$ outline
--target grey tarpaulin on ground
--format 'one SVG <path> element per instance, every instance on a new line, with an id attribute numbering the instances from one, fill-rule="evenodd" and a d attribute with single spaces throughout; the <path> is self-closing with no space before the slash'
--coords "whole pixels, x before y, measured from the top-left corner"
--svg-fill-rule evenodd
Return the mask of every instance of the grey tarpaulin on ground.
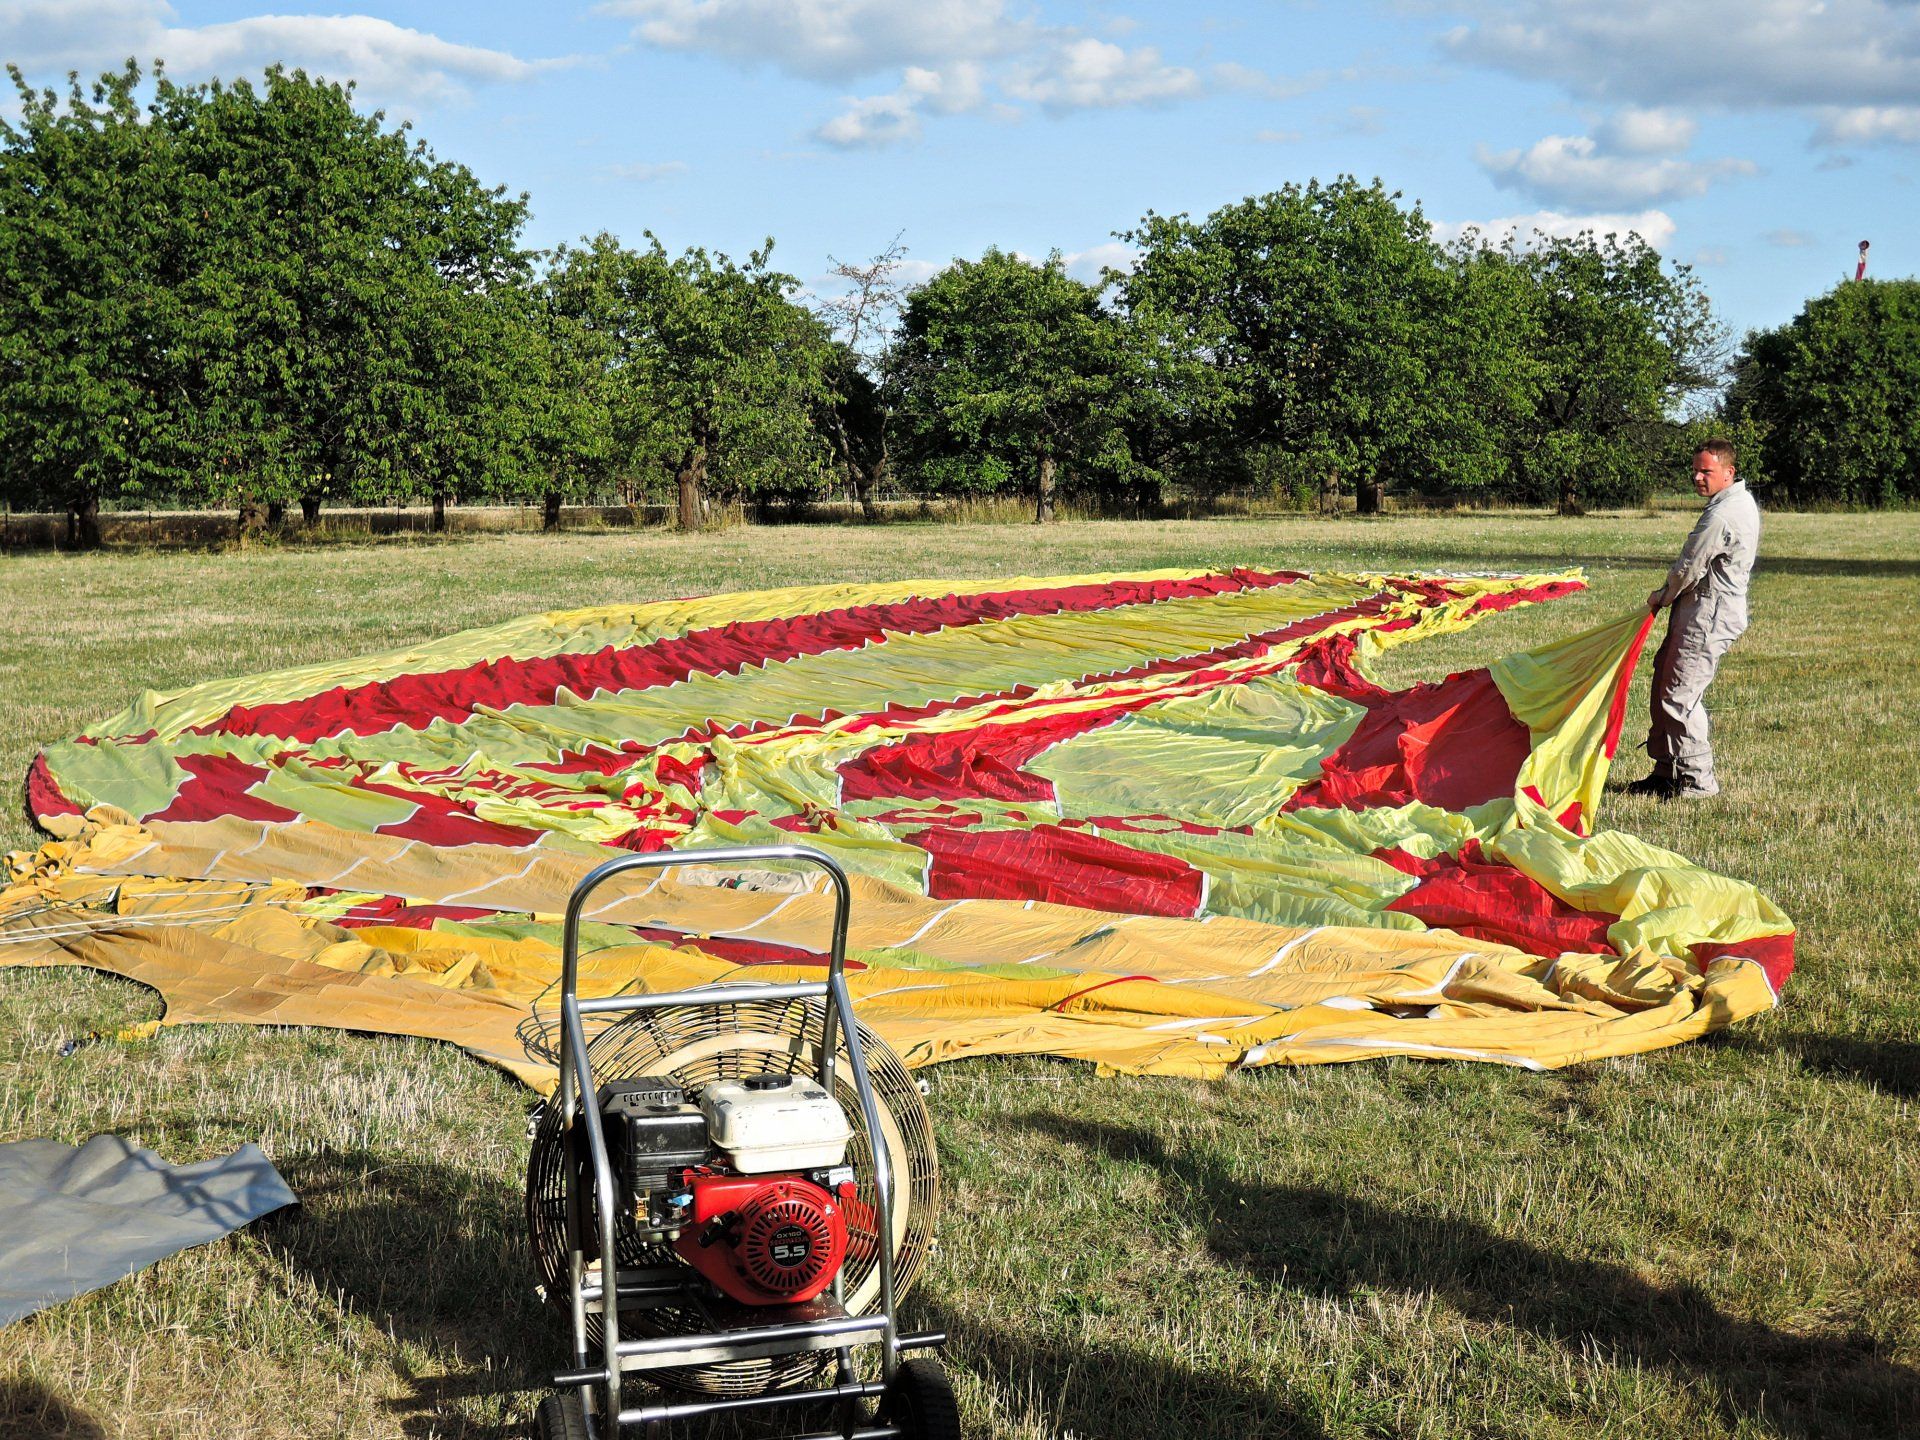
<path id="1" fill-rule="evenodd" d="M 0 1324 L 9 1323 L 60 1301 L 109 1284 L 178 1251 L 215 1240 L 261 1216 L 298 1201 L 259 1148 L 247 1143 L 227 1157 L 177 1167 L 115 1135 L 98 1135 L 77 1148 L 46 1139 L 0 1144 Z"/>

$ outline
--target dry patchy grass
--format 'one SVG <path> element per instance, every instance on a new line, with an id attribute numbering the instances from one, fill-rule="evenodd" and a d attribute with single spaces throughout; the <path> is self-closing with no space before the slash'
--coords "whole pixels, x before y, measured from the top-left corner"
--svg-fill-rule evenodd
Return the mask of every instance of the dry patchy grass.
<path id="1" fill-rule="evenodd" d="M 1920 1433 L 1920 1221 L 1913 1131 L 1920 1086 L 1920 689 L 1911 619 L 1920 607 L 1920 516 L 1770 516 L 1752 632 L 1733 653 L 1712 696 L 1726 794 L 1695 807 L 1612 797 L 1609 821 L 1761 885 L 1799 920 L 1802 965 L 1777 1013 L 1700 1045 L 1547 1075 L 1401 1061 L 1238 1076 L 1225 1083 L 1096 1078 L 1087 1068 L 1043 1062 L 962 1062 L 929 1073 L 950 1197 L 942 1252 L 911 1304 L 913 1321 L 945 1326 L 972 1433 L 1010 1437 L 1840 1437 Z M 320 1032 L 185 1028 L 133 1043 L 61 1044 L 157 1015 L 152 995 L 104 977 L 66 971 L 0 974 L 0 1139 L 117 1131 L 184 1161 L 259 1139 L 306 1201 L 302 1208 L 6 1330 L 0 1370 L 0 1436 L 466 1436 L 521 1432 L 560 1348 L 557 1328 L 532 1298 L 518 1230 L 526 1093 L 445 1046 Z M 263 551 L 0 558 L 14 619 L 0 643 L 0 774 L 20 775 L 36 748 L 120 707 L 132 692 L 394 645 L 543 608 L 843 578 L 1069 572 L 1157 564 L 1280 564 L 1306 568 L 1540 569 L 1585 564 L 1594 592 L 1392 657 L 1399 684 L 1474 664 L 1643 603 L 1691 518 L 1668 511 L 1567 522 L 1515 514 L 1074 524 L 1050 530 L 954 524 L 489 537 Z M 32 842 L 18 813 L 0 818 L 0 846 Z"/>

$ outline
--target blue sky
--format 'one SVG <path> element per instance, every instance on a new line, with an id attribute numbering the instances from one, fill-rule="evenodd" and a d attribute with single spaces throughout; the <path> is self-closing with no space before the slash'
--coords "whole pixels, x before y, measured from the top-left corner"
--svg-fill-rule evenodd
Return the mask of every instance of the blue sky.
<path id="1" fill-rule="evenodd" d="M 1086 277 L 1125 257 L 1113 236 L 1149 211 L 1199 213 L 1290 181 L 1351 172 L 1403 191 L 1440 227 L 1632 228 L 1698 272 L 1732 330 L 1780 323 L 1852 269 L 1856 241 L 1871 238 L 1875 276 L 1914 273 L 1920 145 L 1920 5 L 1866 0 L 1354 0 L 1350 3 L 1020 3 L 992 0 L 614 0 L 601 3 L 368 4 L 358 12 L 147 0 L 0 0 L 0 53 L 40 83 L 159 55 L 182 80 L 253 73 L 274 59 L 359 83 L 364 99 L 411 120 L 440 155 L 532 196 L 529 240 L 544 247 L 600 230 L 743 254 L 771 233 L 779 266 L 820 287 L 831 257 L 862 260 L 902 234 L 912 278 L 993 244 L 1038 256 L 1056 248 Z"/>

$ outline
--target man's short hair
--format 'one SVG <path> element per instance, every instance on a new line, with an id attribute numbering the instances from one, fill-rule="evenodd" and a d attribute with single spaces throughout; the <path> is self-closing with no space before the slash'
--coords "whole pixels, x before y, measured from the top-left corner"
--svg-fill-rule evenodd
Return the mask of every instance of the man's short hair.
<path id="1" fill-rule="evenodd" d="M 1716 456 L 1730 469 L 1735 468 L 1736 452 L 1733 442 L 1724 438 L 1715 437 L 1707 440 L 1696 448 L 1695 454 L 1710 454 Z"/>

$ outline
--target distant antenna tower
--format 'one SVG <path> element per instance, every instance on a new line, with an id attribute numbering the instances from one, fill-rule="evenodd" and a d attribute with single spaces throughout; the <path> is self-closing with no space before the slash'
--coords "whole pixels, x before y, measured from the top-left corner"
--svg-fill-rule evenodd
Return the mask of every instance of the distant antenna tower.
<path id="1" fill-rule="evenodd" d="M 1858 245 L 1858 256 L 1854 278 L 1856 282 L 1864 279 L 1867 271 L 1870 241 L 1862 239 Z"/>

